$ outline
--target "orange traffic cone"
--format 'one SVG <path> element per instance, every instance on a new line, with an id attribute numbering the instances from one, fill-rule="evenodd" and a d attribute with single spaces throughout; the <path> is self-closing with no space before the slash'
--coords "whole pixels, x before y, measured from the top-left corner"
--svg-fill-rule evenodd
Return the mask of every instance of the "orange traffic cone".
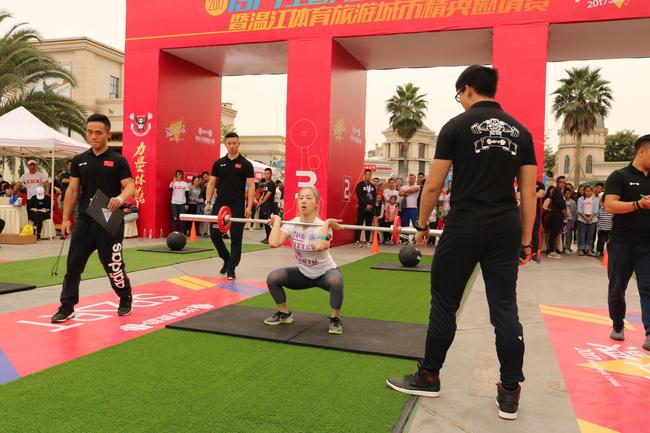
<path id="1" fill-rule="evenodd" d="M 197 236 L 195 227 L 196 225 L 193 221 L 191 224 L 191 228 L 189 242 L 196 242 L 197 240 Z"/>
<path id="2" fill-rule="evenodd" d="M 373 239 L 371 251 L 371 254 L 374 254 L 379 253 L 378 234 L 377 230 L 376 232 L 375 230 L 373 233 Z"/>
<path id="3" fill-rule="evenodd" d="M 608 265 L 608 250 L 607 245 L 605 245 L 603 257 L 602 262 L 602 267 L 606 269 L 607 269 Z"/>

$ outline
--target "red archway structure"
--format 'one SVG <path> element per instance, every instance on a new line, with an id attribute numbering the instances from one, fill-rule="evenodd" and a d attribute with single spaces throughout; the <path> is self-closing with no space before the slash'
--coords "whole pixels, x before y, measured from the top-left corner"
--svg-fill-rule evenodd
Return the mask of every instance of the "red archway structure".
<path id="1" fill-rule="evenodd" d="M 650 0 L 158 0 L 154 2 L 127 1 L 124 154 L 130 159 L 136 180 L 141 211 L 140 235 L 156 236 L 169 225 L 168 183 L 177 166 L 194 173 L 207 170 L 218 155 L 222 76 L 288 73 L 287 105 L 286 208 L 293 208 L 292 198 L 300 185 L 316 185 L 322 194 L 321 214 L 352 221 L 355 213 L 352 190 L 364 165 L 366 70 L 375 69 L 464 65 L 476 63 L 491 64 L 499 69 L 501 77 L 498 100 L 531 130 L 537 145 L 538 161 L 543 161 L 546 61 L 650 56 Z M 351 234 L 343 234 L 337 240 L 349 242 Z"/>

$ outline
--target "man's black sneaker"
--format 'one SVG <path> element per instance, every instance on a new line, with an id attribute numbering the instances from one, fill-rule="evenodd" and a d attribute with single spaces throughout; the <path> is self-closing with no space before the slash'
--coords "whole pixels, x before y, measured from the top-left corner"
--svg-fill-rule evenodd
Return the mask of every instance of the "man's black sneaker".
<path id="1" fill-rule="evenodd" d="M 224 261 L 224 263 L 222 267 L 219 272 L 221 274 L 226 274 L 228 270 L 228 262 L 226 261 Z"/>
<path id="2" fill-rule="evenodd" d="M 616 328 L 612 328 L 612 330 L 610 334 L 610 338 L 617 341 L 623 341 L 625 340 L 624 331 L 624 327 L 619 330 L 614 329 Z"/>
<path id="3" fill-rule="evenodd" d="M 235 270 L 233 269 L 228 269 L 227 272 L 227 279 L 230 280 L 234 280 L 236 279 Z"/>
<path id="4" fill-rule="evenodd" d="M 291 313 L 292 312 L 284 313 L 280 311 L 277 311 L 270 317 L 264 320 L 264 323 L 268 325 L 274 326 L 282 324 L 289 324 L 294 322 L 294 319 Z"/>
<path id="5" fill-rule="evenodd" d="M 328 332 L 331 334 L 339 334 L 339 335 L 343 333 L 343 328 L 341 319 L 338 317 L 329 317 L 329 328 Z"/>
<path id="6" fill-rule="evenodd" d="M 51 318 L 51 323 L 61 323 L 66 321 L 75 317 L 74 308 L 70 307 L 60 306 L 57 312 Z"/>
<path id="7" fill-rule="evenodd" d="M 419 369 L 416 373 L 400 377 L 392 377 L 387 380 L 387 385 L 394 390 L 407 394 L 426 397 L 440 397 L 440 383 L 439 376 L 427 370 Z"/>
<path id="8" fill-rule="evenodd" d="M 117 315 L 120 316 L 127 316 L 131 314 L 132 306 L 132 298 L 130 295 L 129 297 L 121 298 L 120 301 L 119 306 L 117 310 Z"/>
<path id="9" fill-rule="evenodd" d="M 499 409 L 498 416 L 503 419 L 510 420 L 517 420 L 519 400 L 521 389 L 520 385 L 517 385 L 517 389 L 513 391 L 508 390 L 503 387 L 502 383 L 497 383 L 497 396 L 496 403 Z"/>
<path id="10" fill-rule="evenodd" d="M 262 242 L 260 243 L 264 244 L 268 244 L 268 239 L 266 238 L 260 241 Z"/>

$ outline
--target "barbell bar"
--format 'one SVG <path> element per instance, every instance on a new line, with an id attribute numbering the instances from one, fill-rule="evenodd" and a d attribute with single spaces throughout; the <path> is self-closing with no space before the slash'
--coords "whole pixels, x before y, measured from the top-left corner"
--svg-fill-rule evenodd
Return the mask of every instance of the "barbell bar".
<path id="1" fill-rule="evenodd" d="M 232 223 L 253 223 L 266 224 L 268 219 L 241 218 L 233 217 L 230 208 L 226 206 L 222 206 L 217 215 L 180 214 L 178 218 L 182 221 L 203 222 L 216 223 L 219 229 L 222 233 L 227 233 Z M 400 218 L 396 217 L 392 226 L 390 227 L 364 226 L 357 225 L 339 224 L 341 229 L 352 230 L 363 230 L 392 233 L 392 237 L 395 244 L 399 243 L 399 235 L 404 234 L 408 235 L 417 233 L 416 228 L 406 227 L 401 227 Z M 281 224 L 288 224 L 306 226 L 322 226 L 322 224 L 314 223 L 305 223 L 290 221 L 281 221 Z M 442 236 L 442 230 L 429 229 L 429 236 Z"/>

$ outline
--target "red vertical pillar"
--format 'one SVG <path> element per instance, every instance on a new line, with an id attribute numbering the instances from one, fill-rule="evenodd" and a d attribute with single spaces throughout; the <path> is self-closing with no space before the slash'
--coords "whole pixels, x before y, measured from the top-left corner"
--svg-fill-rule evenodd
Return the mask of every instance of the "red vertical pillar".
<path id="1" fill-rule="evenodd" d="M 219 157 L 221 99 L 221 78 L 215 74 L 188 62 L 157 50 L 131 53 L 127 52 L 127 67 L 125 85 L 125 123 L 125 137 L 124 154 L 130 161 L 138 190 L 137 199 L 141 202 L 138 223 L 139 235 L 157 237 L 162 233 L 166 237 L 170 228 L 170 195 L 168 187 L 177 169 L 184 170 L 188 182 L 189 177 L 210 169 L 212 163 Z M 146 119 L 148 123 L 144 130 L 140 132 L 138 120 Z M 130 57 L 135 59 L 134 63 L 129 62 Z"/>
<path id="2" fill-rule="evenodd" d="M 364 67 L 338 43 L 334 41 L 332 55 L 332 71 L 330 95 L 330 117 L 328 187 L 328 201 L 327 208 L 329 217 L 342 219 L 346 222 L 356 223 L 357 203 L 353 188 L 363 177 L 365 150 L 365 121 L 366 83 L 367 73 Z M 336 235 L 335 245 L 354 241 L 354 232 L 344 231 Z"/>
<path id="3" fill-rule="evenodd" d="M 158 114 L 158 91 L 160 51 L 156 49 L 146 50 L 132 50 L 127 42 L 125 59 L 124 108 L 123 143 L 123 154 L 130 163 L 132 172 L 136 185 L 136 193 L 135 198 L 139 208 L 138 227 L 139 236 L 148 237 L 158 237 L 159 229 L 156 223 L 156 214 L 157 198 L 156 183 L 157 179 L 156 162 L 158 157 L 157 148 L 157 131 L 159 123 Z"/>
<path id="4" fill-rule="evenodd" d="M 295 195 L 299 187 L 314 186 L 320 191 L 321 203 L 319 214 L 321 218 L 331 217 L 344 219 L 346 223 L 354 222 L 356 207 L 354 199 L 354 185 L 363 169 L 365 140 L 365 109 L 366 71 L 356 60 L 339 45 L 328 37 L 323 39 L 291 40 L 288 47 L 287 126 L 285 204 L 286 219 L 296 216 Z M 335 245 L 352 241 L 353 233 L 343 232 L 335 236 Z"/>
<path id="5" fill-rule="evenodd" d="M 544 23 L 500 26 L 493 29 L 493 66 L 498 69 L 500 77 L 498 88 L 497 99 L 502 105 L 504 109 L 514 116 L 530 130 L 535 144 L 538 167 L 538 179 L 542 178 L 544 165 L 544 129 L 546 82 L 546 72 L 548 37 L 548 24 Z"/>

